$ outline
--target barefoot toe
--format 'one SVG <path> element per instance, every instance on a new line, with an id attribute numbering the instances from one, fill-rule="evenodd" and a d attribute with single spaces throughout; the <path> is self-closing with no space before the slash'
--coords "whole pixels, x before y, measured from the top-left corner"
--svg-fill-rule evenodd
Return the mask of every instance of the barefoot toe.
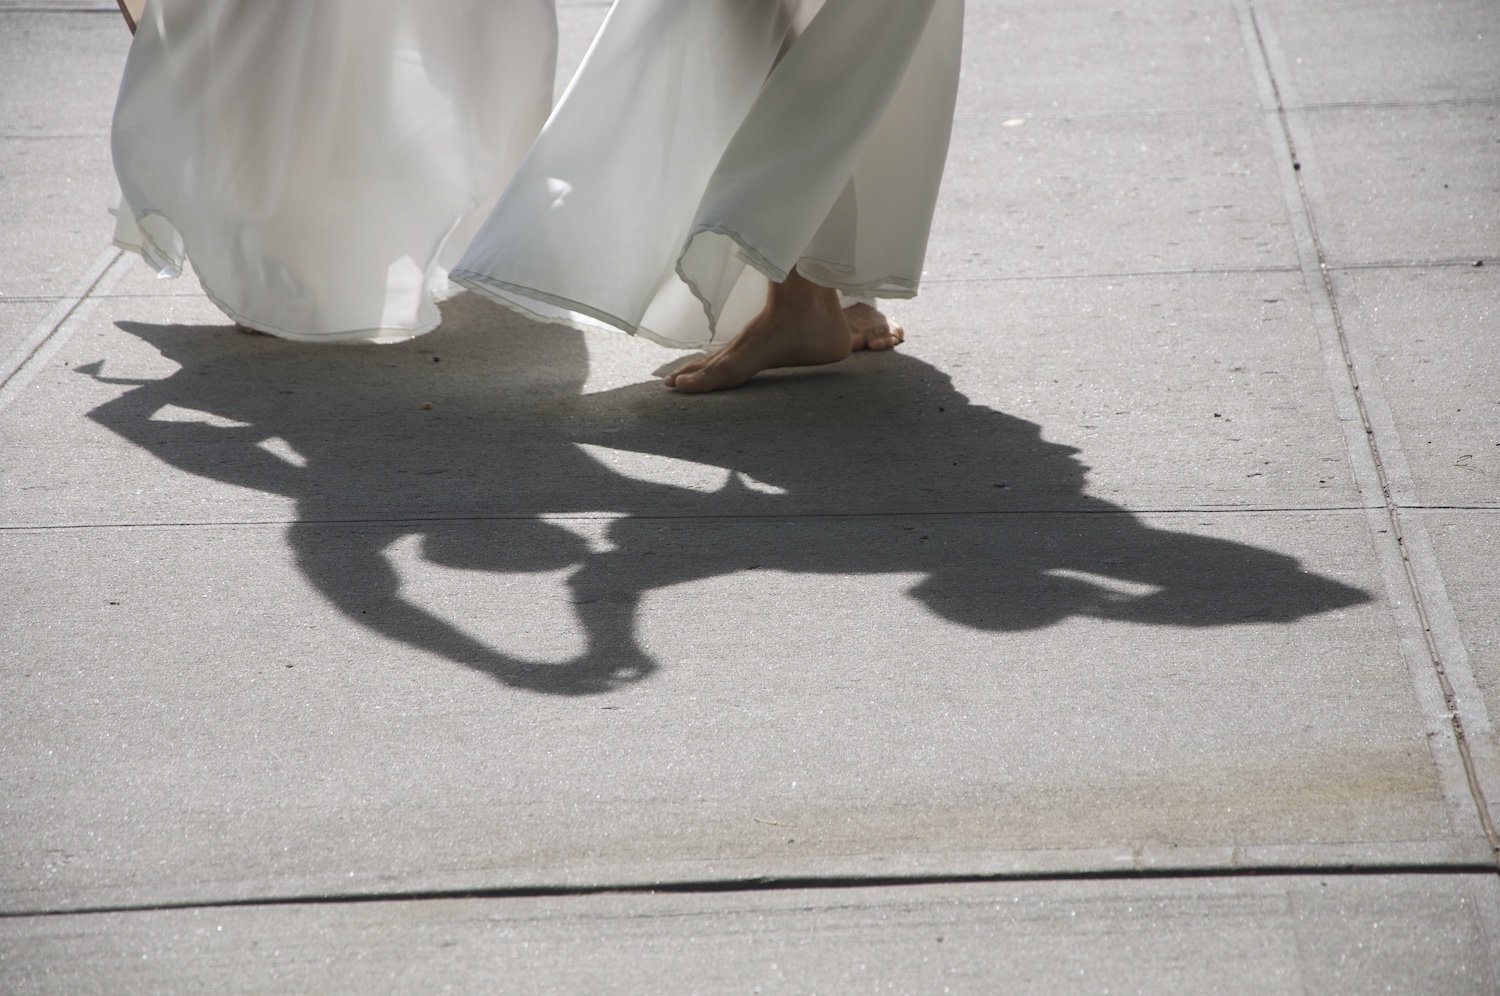
<path id="1" fill-rule="evenodd" d="M 903 342 L 905 337 L 903 328 L 884 314 L 868 304 L 858 303 L 843 309 L 851 332 L 851 349 L 879 351 L 888 350 Z"/>

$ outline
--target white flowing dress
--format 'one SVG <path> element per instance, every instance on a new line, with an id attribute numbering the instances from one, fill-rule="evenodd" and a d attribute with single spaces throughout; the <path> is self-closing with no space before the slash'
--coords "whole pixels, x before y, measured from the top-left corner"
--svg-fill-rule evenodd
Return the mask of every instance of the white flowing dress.
<path id="1" fill-rule="evenodd" d="M 149 0 L 129 54 L 114 119 L 112 146 L 123 202 L 117 216 L 116 243 L 140 253 L 164 275 L 177 275 L 189 260 L 210 299 L 243 326 L 298 340 L 401 339 L 432 329 L 439 322 L 434 297 L 447 289 L 446 273 L 522 160 L 551 108 L 557 37 L 553 0 Z"/>
<path id="2" fill-rule="evenodd" d="M 546 320 L 623 329 L 674 347 L 695 348 L 719 344 L 744 326 L 764 305 L 768 280 L 783 280 L 794 266 L 807 278 L 856 298 L 910 297 L 916 293 L 951 129 L 963 26 L 963 0 L 617 0 L 583 64 L 513 181 L 452 272 L 455 282 Z"/>

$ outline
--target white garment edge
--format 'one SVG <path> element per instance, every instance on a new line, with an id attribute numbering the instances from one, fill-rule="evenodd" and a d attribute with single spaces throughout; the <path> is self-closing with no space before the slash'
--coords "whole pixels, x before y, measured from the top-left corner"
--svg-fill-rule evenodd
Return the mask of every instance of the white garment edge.
<path id="1" fill-rule="evenodd" d="M 550 107 L 553 80 L 545 43 L 556 39 L 552 0 L 511 0 L 492 9 L 480 3 L 438 3 L 422 13 L 393 12 L 391 1 L 317 0 L 322 11 L 299 0 L 156 0 L 148 8 L 131 48 L 137 60 L 128 60 L 111 140 L 123 189 L 115 216 L 114 245 L 140 256 L 161 276 L 180 276 L 189 262 L 208 301 L 241 326 L 300 342 L 401 342 L 432 331 L 442 320 L 437 305 L 459 291 L 446 276 Z M 310 15 L 331 28 L 343 17 L 364 18 L 369 47 L 324 30 L 337 64 L 402 86 L 363 94 L 382 104 L 339 113 L 341 99 L 359 99 L 347 77 L 318 77 L 314 51 L 295 27 Z M 220 173 L 240 143 L 268 142 L 267 172 L 253 172 L 248 193 L 228 179 L 192 172 L 219 127 L 230 130 L 216 162 Z M 275 117 L 288 88 L 275 78 L 283 62 L 308 89 L 315 107 Z M 367 183 L 340 184 L 353 156 L 388 154 Z M 250 102 L 244 120 L 287 126 L 290 143 L 240 126 L 237 99 Z M 305 142 L 311 161 L 345 169 L 344 174 L 295 173 Z M 208 86 L 217 94 L 217 110 L 204 115 L 194 108 Z M 252 251 L 231 242 L 242 217 L 247 220 Z M 299 210 L 312 246 L 328 246 L 310 252 L 299 246 Z M 318 207 L 320 182 L 336 210 L 324 217 Z M 255 54 L 262 42 L 273 46 L 263 73 Z M 480 32 L 461 13 L 482 13 Z M 289 184 L 290 199 L 279 199 L 278 184 Z M 206 276 L 198 258 L 215 264 Z M 249 81 L 239 98 L 236 81 Z M 352 252 L 345 264 L 340 241 Z"/>
<path id="2" fill-rule="evenodd" d="M 720 249 L 704 248 L 708 259 L 735 260 L 746 267 L 745 280 L 755 280 L 749 274 L 753 271 L 760 278 L 770 282 L 784 282 L 793 266 L 810 282 L 838 291 L 846 303 L 873 303 L 880 298 L 905 299 L 917 295 L 920 278 L 920 264 L 912 271 L 899 274 L 893 273 L 857 281 L 840 278 L 840 273 L 853 274 L 853 263 L 821 258 L 813 254 L 805 254 L 788 265 L 779 265 L 772 257 L 785 260 L 787 247 L 783 245 L 777 253 L 767 251 L 745 233 L 711 218 L 705 223 L 702 214 L 709 204 L 706 190 L 705 201 L 700 203 L 698 223 L 686 231 L 668 271 L 677 283 L 681 298 L 675 305 L 679 309 L 693 300 L 697 300 L 707 327 L 695 323 L 692 340 L 681 340 L 667 333 L 666 325 L 670 324 L 671 312 L 661 316 L 662 323 L 651 321 L 651 306 L 645 307 L 638 318 L 627 318 L 608 307 L 601 307 L 568 292 L 573 282 L 565 276 L 555 281 L 548 281 L 551 291 L 528 280 L 505 279 L 506 265 L 479 267 L 470 265 L 469 257 L 477 247 L 477 243 L 449 276 L 454 282 L 533 319 L 580 329 L 608 328 L 643 337 L 672 348 L 689 349 L 717 346 L 721 341 L 719 325 L 723 317 L 705 288 L 693 277 L 690 259 L 695 245 L 704 238 L 726 240 L 730 244 Z M 540 185 L 541 177 L 560 175 L 571 177 L 567 171 L 559 174 L 547 167 L 548 160 L 543 158 L 522 168 L 522 177 L 518 180 L 528 185 L 518 188 L 521 197 L 534 205 L 544 198 Z M 514 238 L 525 240 L 526 229 L 514 218 L 505 219 L 506 201 L 502 198 L 502 205 L 490 219 L 499 225 L 494 229 L 497 248 L 510 241 L 512 248 L 500 252 L 514 256 L 516 252 Z M 737 318 L 743 318 L 746 295 L 754 291 L 754 284 L 735 279 L 731 286 L 740 303 Z M 945 26 L 949 28 L 962 23 L 962 0 L 948 0 Z M 581 69 L 554 115 L 554 119 L 567 118 L 570 96 L 586 73 Z M 573 129 L 568 134 L 573 141 L 564 140 L 563 145 L 576 155 L 577 126 L 570 123 L 562 125 Z M 857 150 L 864 146 L 862 140 L 859 145 L 847 147 L 844 153 L 853 162 L 858 163 Z M 548 129 L 544 133 L 533 153 L 533 158 L 548 147 Z M 838 4 L 846 18 L 860 8 L 844 2 Z M 609 21 L 595 42 L 596 49 L 609 32 Z M 527 223 L 546 226 L 548 218 L 544 215 Z M 815 9 L 823 6 L 819 1 L 802 4 L 804 9 Z M 572 224 L 577 234 L 565 237 L 579 238 L 587 229 L 578 230 L 576 222 Z M 956 57 L 952 65 L 955 77 L 951 82 L 956 87 Z M 818 239 L 810 238 L 806 248 L 813 248 Z M 926 34 L 926 27 L 915 36 L 920 41 Z M 617 41 L 611 54 L 619 59 Z M 575 165 L 568 160 L 563 160 L 564 169 Z M 941 145 L 942 150 L 947 146 L 945 131 Z M 872 9 L 869 14 L 878 17 L 880 12 Z M 486 239 L 486 233 L 481 229 L 479 239 Z M 600 84 L 596 79 L 592 84 L 596 91 Z M 903 53 L 910 58 L 916 49 Z M 529 212 L 524 206 L 519 214 L 524 215 Z M 519 270 L 535 269 L 524 265 Z M 585 71 L 591 60 L 585 59 Z M 480 249 L 480 260 L 486 252 Z M 618 5 L 611 13 L 619 13 Z M 930 192 L 935 199 L 935 187 Z M 507 233 L 507 223 L 513 230 Z M 925 243 L 925 228 L 921 239 Z M 583 290 L 588 281 L 577 289 Z M 556 119 L 547 126 L 554 127 Z"/>

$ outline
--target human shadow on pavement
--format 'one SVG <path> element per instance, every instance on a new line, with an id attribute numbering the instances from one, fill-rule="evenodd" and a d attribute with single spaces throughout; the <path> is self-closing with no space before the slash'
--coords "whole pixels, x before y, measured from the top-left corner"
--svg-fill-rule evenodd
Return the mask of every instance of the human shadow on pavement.
<path id="1" fill-rule="evenodd" d="M 105 359 L 79 371 L 127 390 L 90 412 L 94 420 L 181 471 L 293 499 L 297 511 L 286 538 L 305 577 L 346 619 L 397 641 L 478 670 L 511 687 L 566 696 L 602 692 L 648 677 L 660 663 L 636 638 L 643 596 L 667 586 L 758 569 L 831 575 L 918 574 L 910 595 L 937 616 L 990 632 L 1034 629 L 1077 615 L 1152 625 L 1194 627 L 1291 621 L 1370 600 L 1364 591 L 1302 569 L 1291 556 L 1247 544 L 1148 526 L 1132 513 L 1083 493 L 1086 469 L 1073 448 L 1045 441 L 1038 425 L 967 401 L 942 372 L 906 353 L 860 357 L 826 370 L 767 377 L 738 391 L 703 397 L 675 396 L 653 381 L 585 395 L 588 357 L 580 334 L 503 315 L 463 298 L 445 305 L 445 328 L 398 347 L 306 346 L 209 327 L 119 324 L 180 367 L 160 380 L 117 377 Z M 431 564 L 472 571 L 481 587 L 484 572 L 570 571 L 567 584 L 584 650 L 571 660 L 541 663 L 500 652 L 447 609 L 433 609 L 406 587 L 388 552 L 411 536 Z M 607 543 L 591 543 L 559 520 L 607 516 Z M 881 607 L 870 606 L 868 639 L 881 641 Z M 487 611 L 507 613 L 498 596 Z"/>

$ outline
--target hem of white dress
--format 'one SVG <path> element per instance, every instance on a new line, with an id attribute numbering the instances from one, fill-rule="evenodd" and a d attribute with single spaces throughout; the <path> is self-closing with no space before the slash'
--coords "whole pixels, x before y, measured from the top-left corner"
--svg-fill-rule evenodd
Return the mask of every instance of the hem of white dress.
<path id="1" fill-rule="evenodd" d="M 115 246 L 139 255 L 147 264 L 155 269 L 158 277 L 167 278 L 179 278 L 183 271 L 182 260 L 161 249 L 140 224 L 140 220 L 151 215 L 133 216 L 136 230 L 140 237 L 140 243 L 132 242 L 118 238 L 112 239 Z"/>
<path id="2" fill-rule="evenodd" d="M 859 301 L 873 301 L 877 299 L 911 299 L 918 295 L 918 281 L 889 275 L 876 280 L 857 283 L 832 279 L 826 275 L 827 270 L 848 270 L 847 265 L 813 257 L 799 257 L 794 267 L 808 281 Z M 685 243 L 688 248 L 699 235 L 709 234 L 721 236 L 735 244 L 739 257 L 773 283 L 782 283 L 788 279 L 790 272 L 776 265 L 741 232 L 718 225 L 702 225 L 693 229 Z M 703 308 L 708 320 L 711 334 L 710 345 L 718 338 L 718 317 L 711 303 L 683 267 L 689 250 L 685 247 L 675 266 L 676 273 Z M 826 272 L 804 272 L 802 263 L 814 264 Z"/>
<path id="3" fill-rule="evenodd" d="M 449 280 L 485 298 L 527 318 L 546 324 L 562 326 L 585 333 L 611 330 L 646 339 L 667 348 L 683 350 L 702 349 L 705 343 L 675 340 L 605 311 L 563 296 L 497 279 L 471 270 L 457 269 L 449 272 Z M 557 311 L 547 311 L 531 306 L 527 302 L 537 302 L 549 305 Z"/>
<path id="4" fill-rule="evenodd" d="M 622 318 L 562 296 L 497 279 L 475 271 L 464 269 L 454 269 L 449 272 L 449 280 L 482 296 L 531 317 L 548 323 L 564 325 L 582 330 L 597 329 L 598 325 L 577 321 L 556 313 L 532 310 L 523 302 L 530 300 L 542 302 L 566 312 L 576 313 L 593 319 L 599 323 L 633 335 L 638 333 L 637 327 Z"/>
<path id="5" fill-rule="evenodd" d="M 215 307 L 240 326 L 290 341 L 310 343 L 367 342 L 374 344 L 395 344 L 433 331 L 441 324 L 441 317 L 411 328 L 380 326 L 331 332 L 311 332 L 283 328 L 244 316 L 221 299 L 195 269 L 194 274 L 205 295 Z M 175 279 L 181 276 L 184 262 L 193 258 L 184 236 L 182 258 L 162 249 L 140 223 L 150 217 L 160 218 L 181 236 L 181 230 L 164 212 L 148 211 L 133 215 L 140 238 L 140 245 L 121 239 L 113 239 L 114 246 L 137 254 L 149 265 L 157 269 L 158 276 Z M 436 296 L 424 290 L 433 304 L 437 303 Z"/>
<path id="6" fill-rule="evenodd" d="M 717 317 L 711 304 L 694 281 L 684 273 L 680 255 L 676 269 L 677 275 L 703 308 L 709 324 L 710 338 L 706 341 L 677 340 L 581 301 L 535 288 L 509 282 L 473 270 L 455 269 L 449 272 L 450 281 L 529 319 L 586 333 L 611 330 L 646 339 L 667 348 L 683 350 L 696 350 L 718 347 Z M 873 301 L 879 298 L 904 299 L 916 297 L 917 282 L 895 277 L 860 283 L 830 281 L 818 274 L 804 275 L 811 281 L 859 301 Z M 784 282 L 787 276 L 738 233 L 720 227 L 704 226 L 693 234 L 720 234 L 735 243 L 746 262 L 773 282 Z M 837 267 L 834 263 L 807 257 L 806 261 L 826 267 Z M 528 302 L 544 304 L 556 310 L 543 310 Z"/>

